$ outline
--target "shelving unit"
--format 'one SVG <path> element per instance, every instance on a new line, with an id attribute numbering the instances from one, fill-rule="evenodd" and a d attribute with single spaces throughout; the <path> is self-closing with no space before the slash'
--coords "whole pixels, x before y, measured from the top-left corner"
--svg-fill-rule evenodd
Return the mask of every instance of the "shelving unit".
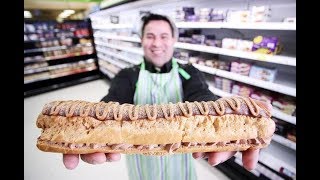
<path id="1" fill-rule="evenodd" d="M 93 80 L 100 78 L 97 62 L 96 54 L 93 45 L 93 39 L 90 20 L 86 20 L 82 21 L 78 20 L 74 20 L 61 23 L 53 21 L 26 21 L 25 25 L 24 76 L 24 97 L 30 96 L 57 89 Z"/>
<path id="2" fill-rule="evenodd" d="M 227 37 L 232 38 L 232 36 L 248 38 L 259 33 L 271 36 L 279 36 L 286 44 L 285 48 L 286 52 L 278 55 L 270 55 L 211 46 L 178 42 L 175 45 L 176 50 L 191 51 L 209 56 L 228 58 L 235 58 L 268 67 L 276 67 L 285 72 L 295 73 L 296 65 L 295 48 L 290 48 L 292 42 L 295 42 L 295 36 L 289 37 L 282 37 L 283 36 L 295 35 L 296 27 L 296 23 L 287 23 L 283 22 L 283 14 L 294 17 L 296 4 L 294 0 L 290 1 L 285 0 L 275 1 L 262 0 L 258 2 L 242 0 L 229 2 L 221 0 L 216 0 L 212 1 L 206 0 L 195 0 L 164 2 L 157 0 L 134 2 L 117 7 L 105 10 L 89 15 L 93 22 L 94 36 L 94 41 L 97 46 L 97 52 L 102 61 L 106 55 L 119 60 L 107 61 L 122 68 L 121 62 L 126 62 L 136 66 L 142 61 L 134 61 L 132 57 L 124 55 L 129 52 L 143 57 L 143 50 L 139 47 L 129 47 L 116 42 L 135 43 L 142 43 L 136 34 L 138 25 L 133 21 L 137 20 L 140 12 L 144 12 L 148 10 L 161 13 L 173 17 L 177 7 L 213 8 L 226 10 L 228 8 L 237 10 L 244 9 L 254 5 L 268 5 L 272 11 L 269 22 L 250 23 L 212 22 L 176 22 L 178 29 L 201 29 L 207 35 L 217 32 L 222 32 L 223 36 L 219 36 L 220 39 Z M 271 174 L 276 174 L 275 177 L 280 177 L 284 179 L 292 179 L 296 173 L 295 153 L 296 147 L 296 143 L 274 133 L 271 144 L 268 148 L 262 150 L 260 158 L 261 165 L 257 171 L 244 173 L 243 179 L 263 176 L 267 179 L 275 178 Z M 288 97 L 296 98 L 296 85 L 291 78 L 284 78 L 285 81 L 278 79 L 272 82 L 265 81 L 223 70 L 202 65 L 196 63 L 192 63 L 194 67 L 212 77 L 220 77 L 246 84 Z M 294 126 L 296 125 L 296 117 L 285 113 L 275 108 L 272 111 L 272 116 L 288 123 Z M 210 90 L 217 95 L 223 97 L 233 95 L 213 86 L 211 81 L 208 81 Z M 119 24 L 113 24 L 106 20 L 110 15 L 119 17 Z M 235 159 L 229 162 L 235 166 L 240 161 Z M 179 63 L 187 63 L 189 62 L 178 58 Z M 229 172 L 227 167 L 224 172 L 228 174 L 233 174 Z M 262 171 L 269 171 L 273 173 L 264 174 Z M 110 77 L 110 72 L 103 72 Z M 115 49 L 117 53 L 108 50 Z M 117 34 L 118 30 L 122 33 Z M 126 33 L 131 30 L 132 33 Z"/>

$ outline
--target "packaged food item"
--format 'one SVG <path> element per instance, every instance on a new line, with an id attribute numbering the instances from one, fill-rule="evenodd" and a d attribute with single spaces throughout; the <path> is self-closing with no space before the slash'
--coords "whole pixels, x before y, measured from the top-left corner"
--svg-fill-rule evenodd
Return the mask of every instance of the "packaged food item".
<path id="1" fill-rule="evenodd" d="M 280 54 L 283 48 L 282 45 L 279 44 L 279 41 L 277 37 L 271 37 L 257 36 L 253 39 L 253 43 L 252 50 L 254 52 L 265 54 Z"/>
<path id="2" fill-rule="evenodd" d="M 224 22 L 226 19 L 226 11 L 217 9 L 213 9 L 210 13 L 210 21 L 213 22 Z"/>
<path id="3" fill-rule="evenodd" d="M 227 18 L 227 22 L 236 23 L 243 23 L 250 22 L 250 11 L 248 10 L 230 10 L 228 13 Z"/>
<path id="4" fill-rule="evenodd" d="M 275 98 L 272 102 L 273 107 L 280 110 L 281 111 L 289 115 L 291 115 L 295 112 L 296 108 L 296 104 L 294 100 L 293 99 L 286 96 L 282 97 L 279 97 Z"/>
<path id="5" fill-rule="evenodd" d="M 231 62 L 231 64 L 230 71 L 232 72 L 246 76 L 248 76 L 250 72 L 251 66 L 251 64 L 237 61 L 235 61 Z"/>
<path id="6" fill-rule="evenodd" d="M 269 12 L 269 7 L 267 6 L 252 6 L 251 11 L 251 22 L 266 22 L 269 18 L 270 10 Z"/>
<path id="7" fill-rule="evenodd" d="M 252 50 L 253 45 L 253 41 L 245 40 L 238 40 L 236 48 L 237 50 L 251 52 Z"/>
<path id="8" fill-rule="evenodd" d="M 270 82 L 273 82 L 275 78 L 277 71 L 278 70 L 274 68 L 274 69 L 267 68 L 254 65 L 253 65 L 250 70 L 249 77 Z"/>
<path id="9" fill-rule="evenodd" d="M 270 92 L 269 91 L 257 90 L 253 92 L 250 96 L 251 98 L 266 102 L 271 104 L 273 99 L 273 98 Z"/>
<path id="10" fill-rule="evenodd" d="M 237 45 L 238 39 L 227 38 L 223 38 L 222 41 L 222 48 L 231 49 L 237 49 Z"/>

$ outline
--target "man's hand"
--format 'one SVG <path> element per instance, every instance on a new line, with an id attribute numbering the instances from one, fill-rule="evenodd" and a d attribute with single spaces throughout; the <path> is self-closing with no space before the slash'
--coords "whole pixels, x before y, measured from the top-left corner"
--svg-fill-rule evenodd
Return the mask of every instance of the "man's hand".
<path id="1" fill-rule="evenodd" d="M 211 166 L 215 166 L 219 164 L 224 162 L 233 156 L 236 152 L 210 152 L 206 153 L 193 153 L 193 157 L 196 159 L 208 157 L 208 162 Z M 254 150 L 250 149 L 247 150 L 242 152 L 242 159 L 243 165 L 247 170 L 251 170 L 255 169 L 256 165 L 258 161 L 259 155 L 259 149 Z"/>
<path id="2" fill-rule="evenodd" d="M 100 164 L 105 162 L 109 162 L 118 161 L 121 159 L 121 155 L 118 153 L 93 153 L 91 154 L 81 154 L 80 156 L 83 161 L 88 163 L 91 164 Z M 63 162 L 66 168 L 71 170 L 77 167 L 77 166 L 79 162 L 79 154 L 63 154 Z"/>
<path id="3" fill-rule="evenodd" d="M 232 157 L 237 152 L 215 152 L 201 153 L 197 152 L 199 153 L 193 153 L 193 157 L 196 159 L 203 158 L 208 158 L 208 162 L 211 166 L 215 166 L 219 164 L 224 162 Z M 249 149 L 247 150 L 242 152 L 242 162 L 245 169 L 250 170 L 256 169 L 255 168 L 258 162 L 259 157 L 259 153 L 260 149 Z M 272 112 L 272 105 L 264 102 L 262 101 L 255 100 L 255 101 L 259 106 L 263 107 L 271 112 Z"/>

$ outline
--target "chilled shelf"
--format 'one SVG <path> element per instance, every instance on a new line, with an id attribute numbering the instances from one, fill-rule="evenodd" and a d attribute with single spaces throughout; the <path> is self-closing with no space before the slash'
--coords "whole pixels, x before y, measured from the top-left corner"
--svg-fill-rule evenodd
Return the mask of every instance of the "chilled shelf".
<path id="1" fill-rule="evenodd" d="M 208 28 L 215 29 L 219 28 L 232 29 L 244 29 L 263 30 L 296 30 L 296 23 L 275 22 L 268 22 L 248 23 L 241 23 L 221 22 L 176 22 L 177 29 L 178 28 Z M 114 24 L 108 23 L 110 24 L 97 25 L 93 25 L 93 29 L 125 29 L 132 28 L 135 26 L 132 24 Z"/>
<path id="2" fill-rule="evenodd" d="M 106 75 L 111 79 L 115 77 L 115 74 L 112 73 L 107 70 L 108 69 L 102 68 L 100 66 L 100 71 Z"/>
<path id="3" fill-rule="evenodd" d="M 291 66 L 296 66 L 296 58 L 294 57 L 285 56 L 277 55 L 270 55 L 252 52 L 247 52 L 238 50 L 234 50 L 216 47 L 210 46 L 201 45 L 186 43 L 177 42 L 176 44 L 175 42 L 175 47 L 180 49 L 184 49 L 209 53 L 218 54 L 229 56 L 237 57 L 254 60 L 266 62 Z M 141 42 L 139 38 L 133 37 L 124 36 L 110 35 L 106 35 L 102 33 L 99 33 L 99 35 L 94 37 L 103 37 L 103 38 L 119 40 L 134 42 Z"/>
<path id="4" fill-rule="evenodd" d="M 274 108 L 273 108 L 272 112 L 272 116 L 280 119 L 295 125 L 296 123 L 296 118 L 295 116 L 291 116 L 280 111 Z M 210 91 L 211 91 L 215 94 L 221 97 L 226 97 L 234 95 L 232 94 L 231 94 L 220 89 L 216 88 L 212 85 L 209 82 L 209 87 Z"/>
<path id="5" fill-rule="evenodd" d="M 296 155 L 294 150 L 286 148 L 285 146 L 281 147 L 281 145 L 276 143 L 277 142 L 271 142 L 269 146 L 265 148 L 261 149 L 259 156 L 259 162 L 260 162 L 269 167 L 277 172 L 281 173 L 282 168 L 283 169 L 292 176 L 295 176 L 296 172 Z M 241 154 L 242 153 L 237 153 L 236 152 L 235 157 L 241 160 L 242 159 Z"/>
<path id="6" fill-rule="evenodd" d="M 88 46 L 92 46 L 92 44 L 91 43 L 87 43 L 85 44 L 78 44 L 71 46 L 64 46 L 66 45 L 58 46 L 49 47 L 41 48 L 30 49 L 24 50 L 25 55 L 27 53 L 41 52 L 50 51 L 52 51 L 66 49 L 70 48 L 71 47 L 75 47 Z"/>
<path id="7" fill-rule="evenodd" d="M 114 45 L 112 44 L 99 41 L 96 40 L 95 42 L 98 46 L 99 45 L 107 47 L 116 49 L 125 51 L 130 52 L 136 54 L 142 55 L 144 54 L 142 49 L 141 48 L 133 47 L 125 47 L 118 45 Z"/>
<path id="8" fill-rule="evenodd" d="M 251 78 L 247 76 L 240 75 L 236 73 L 230 72 L 223 70 L 212 68 L 197 64 L 193 64 L 194 66 L 195 67 L 201 71 L 214 75 L 215 75 L 233 80 L 244 83 L 259 87 L 277 92 L 288 95 L 296 97 L 296 88 L 291 87 L 283 85 L 265 81 L 257 79 Z"/>
<path id="9" fill-rule="evenodd" d="M 128 66 L 128 65 L 119 61 L 114 60 L 110 58 L 106 57 L 103 55 L 99 53 L 97 55 L 99 59 L 104 60 L 102 61 L 106 61 L 114 65 L 116 65 L 116 66 L 121 68 L 122 69 L 127 68 Z"/>
<path id="10" fill-rule="evenodd" d="M 291 66 L 296 66 L 296 58 L 294 57 L 283 56 L 277 55 L 270 55 L 252 52 L 247 52 L 238 50 L 234 50 L 216 47 L 210 46 L 201 45 L 185 43 L 178 42 L 174 44 L 176 48 L 184 49 L 209 53 L 218 54 L 229 56 L 237 57 L 254 60 L 272 63 L 281 64 Z"/>
<path id="11" fill-rule="evenodd" d="M 94 36 L 96 38 L 103 38 L 110 39 L 119 40 L 133 42 L 141 43 L 141 42 L 140 38 L 136 37 L 125 36 L 113 35 L 109 33 L 108 33 L 98 32 L 100 33 L 95 33 Z"/>
<path id="12" fill-rule="evenodd" d="M 60 73 L 51 75 L 49 75 L 42 77 L 34 79 L 28 80 L 24 80 L 24 84 L 27 84 L 39 81 L 53 79 L 60 77 L 76 74 L 81 73 L 92 71 L 96 69 L 96 67 L 90 67 L 83 69 L 83 68 L 79 70 L 74 70 L 67 72 Z"/>
<path id="13" fill-rule="evenodd" d="M 176 22 L 176 26 L 179 28 L 210 28 L 215 29 L 219 28 L 234 29 L 245 29 L 264 30 L 296 30 L 296 23 L 273 22 L 268 22 L 248 23 L 241 23 L 221 22 Z"/>
<path id="14" fill-rule="evenodd" d="M 95 29 L 129 29 L 134 27 L 133 24 L 114 24 L 110 23 L 108 24 L 104 24 L 98 25 L 92 24 L 92 28 Z"/>
<path id="15" fill-rule="evenodd" d="M 126 56 L 112 52 L 108 51 L 105 50 L 100 48 L 96 48 L 97 51 L 100 52 L 101 52 L 107 55 L 112 56 L 116 58 L 120 59 L 132 64 L 137 65 L 141 63 L 143 58 L 144 57 L 141 57 L 141 61 L 133 60 L 130 58 Z"/>
<path id="16" fill-rule="evenodd" d="M 296 143 L 286 138 L 276 134 L 274 134 L 272 138 L 273 140 L 290 148 L 294 150 L 296 150 Z"/>

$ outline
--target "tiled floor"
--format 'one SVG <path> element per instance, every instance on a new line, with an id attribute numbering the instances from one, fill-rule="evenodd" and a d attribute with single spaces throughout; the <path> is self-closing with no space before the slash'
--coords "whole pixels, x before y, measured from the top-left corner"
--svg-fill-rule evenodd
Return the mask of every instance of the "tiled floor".
<path id="1" fill-rule="evenodd" d="M 124 180 L 128 179 L 126 171 L 125 158 L 122 157 L 121 161 L 110 163 L 106 163 L 98 165 L 91 165 L 80 161 L 79 166 L 74 170 L 67 170 L 62 163 L 62 154 L 46 153 L 38 150 L 36 146 L 36 141 L 41 132 L 36 126 L 36 119 L 42 108 L 45 103 L 55 100 L 83 100 L 95 102 L 99 101 L 108 92 L 109 84 L 104 80 L 97 80 L 94 81 L 75 86 L 70 87 L 27 98 L 24 99 L 24 176 L 25 180 L 70 180 L 74 179 L 79 180 L 105 180 L 109 179 Z M 210 166 L 203 160 L 196 160 L 197 175 L 199 180 L 227 180 L 228 178 L 215 168 Z"/>

